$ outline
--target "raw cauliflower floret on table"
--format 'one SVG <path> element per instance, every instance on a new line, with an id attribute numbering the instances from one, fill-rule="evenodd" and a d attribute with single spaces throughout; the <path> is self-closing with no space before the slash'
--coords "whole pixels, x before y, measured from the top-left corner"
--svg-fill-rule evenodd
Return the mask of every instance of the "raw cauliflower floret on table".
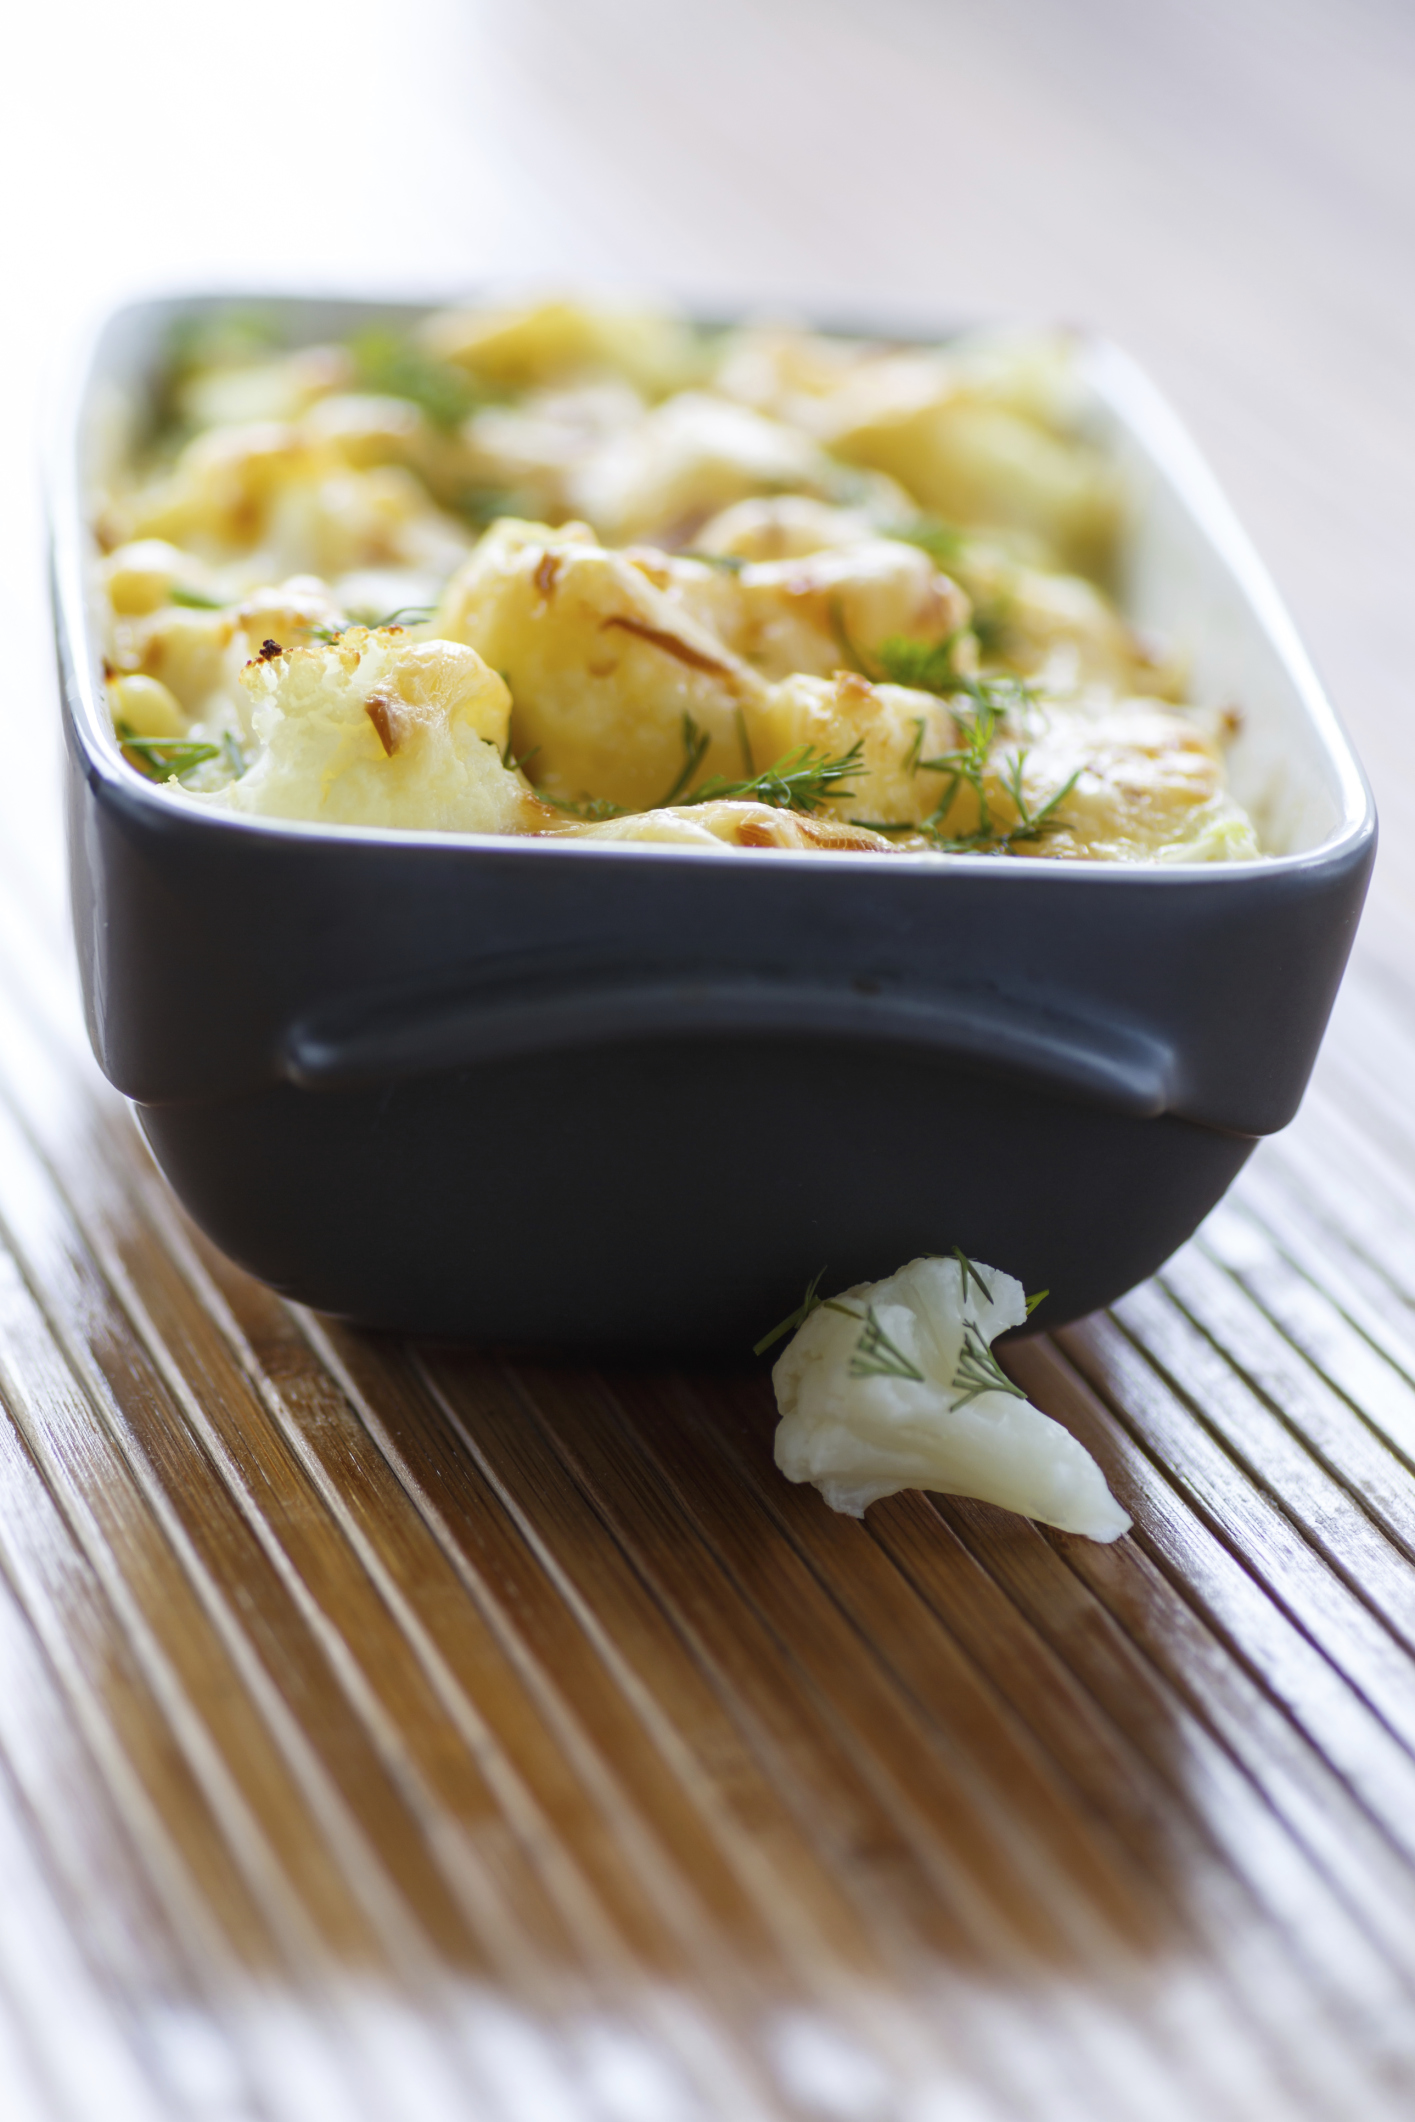
<path id="1" fill-rule="evenodd" d="M 1069 1432 L 1031 1405 L 994 1362 L 989 1347 L 997 1334 L 1025 1323 L 1028 1308 L 1020 1282 L 994 1268 L 956 1258 L 918 1258 L 879 1284 L 858 1285 L 811 1311 L 774 1367 L 773 1378 L 781 1419 L 774 1446 L 777 1464 L 790 1481 L 815 1483 L 832 1509 L 857 1517 L 879 1499 L 911 1488 L 978 1498 L 1106 1543 L 1126 1532 L 1131 1521 L 1115 1502 L 1094 1459 Z"/>
<path id="2" fill-rule="evenodd" d="M 470 648 L 447 642 L 414 642 L 398 627 L 374 631 L 353 626 L 331 644 L 273 653 L 247 666 L 240 679 L 250 699 L 257 755 L 247 774 L 219 793 L 196 800 L 238 812 L 312 821 L 461 832 L 510 833 L 533 831 L 556 818 L 503 762 L 511 705 L 505 684 Z"/>

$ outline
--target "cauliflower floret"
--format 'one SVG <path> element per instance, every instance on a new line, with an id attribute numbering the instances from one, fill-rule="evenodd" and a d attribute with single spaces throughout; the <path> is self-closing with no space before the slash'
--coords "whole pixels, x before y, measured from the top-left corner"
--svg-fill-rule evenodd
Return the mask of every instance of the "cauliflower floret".
<path id="1" fill-rule="evenodd" d="M 583 524 L 559 529 L 507 520 L 495 525 L 447 589 L 435 622 L 439 635 L 469 644 L 507 679 L 514 700 L 513 747 L 549 795 L 573 802 L 592 794 L 634 811 L 652 808 L 676 792 L 685 766 L 685 716 L 690 718 L 707 741 L 693 778 L 742 773 L 739 715 L 765 696 L 763 681 L 648 579 L 628 556 L 600 548 Z"/>
<path id="2" fill-rule="evenodd" d="M 1054 432 L 1007 404 L 976 394 L 943 354 L 887 356 L 858 370 L 838 392 L 819 403 L 810 423 L 823 444 L 847 461 L 888 473 L 900 481 L 921 506 L 956 524 L 1032 532 L 1059 562 L 1092 574 L 1105 570 L 1119 525 L 1116 476 L 1097 449 L 1077 438 Z"/>
<path id="3" fill-rule="evenodd" d="M 353 362 L 347 350 L 336 345 L 312 346 L 267 359 L 221 361 L 188 374 L 177 386 L 177 407 L 184 421 L 195 428 L 295 420 L 326 394 L 347 389 L 353 373 Z"/>
<path id="4" fill-rule="evenodd" d="M 129 538 L 170 540 L 216 565 L 245 556 L 267 577 L 313 569 L 328 578 L 358 567 L 393 565 L 429 568 L 443 577 L 466 555 L 470 541 L 464 529 L 434 505 L 420 481 L 404 465 L 388 463 L 352 469 L 329 438 L 317 439 L 290 423 L 215 429 L 189 444 L 170 471 L 114 510 Z"/>
<path id="5" fill-rule="evenodd" d="M 754 802 L 711 799 L 697 806 L 658 809 L 617 819 L 560 827 L 561 836 L 616 842 L 650 842 L 696 846 L 719 850 L 733 848 L 892 853 L 892 844 L 885 836 L 837 819 L 805 815 Z"/>
<path id="6" fill-rule="evenodd" d="M 697 535 L 696 548 L 699 552 L 756 562 L 788 560 L 862 542 L 875 537 L 882 527 L 868 510 L 843 507 L 798 494 L 756 497 L 734 504 L 708 522 Z M 910 513 L 904 508 L 900 521 Z"/>
<path id="7" fill-rule="evenodd" d="M 569 504 L 605 537 L 620 540 L 657 538 L 670 544 L 686 542 L 703 520 L 751 494 L 788 490 L 828 495 L 838 480 L 836 470 L 810 437 L 732 402 L 700 392 L 685 392 L 664 402 L 637 424 L 606 442 L 575 473 L 569 483 Z"/>
<path id="8" fill-rule="evenodd" d="M 659 395 L 691 379 L 700 364 L 693 333 L 683 320 L 661 311 L 556 298 L 526 304 L 439 313 L 426 321 L 418 337 L 433 358 L 452 362 L 489 384 L 522 388 L 553 383 L 580 373 L 606 371 L 621 375 L 650 395 Z"/>
<path id="9" fill-rule="evenodd" d="M 480 833 L 531 832 L 555 820 L 557 814 L 534 800 L 521 777 L 502 763 L 511 706 L 505 683 L 470 649 L 447 642 L 412 642 L 398 627 L 377 631 L 351 627 L 332 644 L 267 655 L 242 671 L 259 752 L 248 773 L 218 794 L 198 799 L 232 811 L 320 822 Z"/>
<path id="10" fill-rule="evenodd" d="M 120 617 L 146 616 L 171 602 L 174 588 L 204 598 L 216 596 L 208 571 L 173 544 L 162 539 L 148 538 L 121 545 L 103 561 L 99 572 L 113 612 Z"/>
<path id="11" fill-rule="evenodd" d="M 119 671 L 139 673 L 158 680 L 175 696 L 189 715 L 197 714 L 212 694 L 228 684 L 233 674 L 229 654 L 235 634 L 234 614 L 228 610 L 198 610 L 169 605 L 146 616 L 114 624 L 111 659 Z"/>
<path id="12" fill-rule="evenodd" d="M 529 395 L 516 405 L 490 405 L 472 414 L 461 428 L 464 482 L 470 489 L 501 496 L 500 512 L 556 522 L 571 512 L 570 483 L 577 470 L 607 440 L 635 426 L 644 417 L 644 399 L 623 380 L 607 379 L 578 387 Z"/>
<path id="13" fill-rule="evenodd" d="M 985 1265 L 928 1257 L 916 1259 L 883 1282 L 856 1286 L 811 1311 L 773 1368 L 773 1379 L 781 1420 L 775 1439 L 775 1461 L 789 1480 L 816 1484 L 831 1509 L 857 1517 L 883 1497 L 914 1487 L 976 1498 L 1098 1541 L 1113 1542 L 1132 1522 L 1111 1496 L 1100 1468 L 1074 1436 L 1031 1405 L 998 1367 L 990 1346 L 997 1334 L 1026 1322 L 1026 1298 L 1017 1280 Z"/>
<path id="14" fill-rule="evenodd" d="M 831 680 L 799 674 L 772 686 L 764 704 L 747 709 L 747 723 L 754 760 L 760 770 L 807 744 L 817 752 L 838 759 L 860 744 L 860 766 L 828 801 L 834 813 L 882 824 L 921 824 L 940 800 L 940 776 L 920 770 L 920 763 L 953 750 L 956 742 L 954 719 L 944 702 L 932 694 L 894 685 L 874 685 L 855 673 L 837 671 Z"/>
<path id="15" fill-rule="evenodd" d="M 423 412 L 409 400 L 381 394 L 342 392 L 326 397 L 312 407 L 301 423 L 303 435 L 315 446 L 351 468 L 362 470 L 390 463 L 420 468 L 429 450 L 429 424 Z"/>
<path id="16" fill-rule="evenodd" d="M 1022 783 L 1033 811 L 1075 774 L 1078 778 L 1056 813 L 1056 828 L 1025 852 L 1103 860 L 1211 861 L 1252 859 L 1260 853 L 1250 819 L 1225 791 L 1222 755 L 1215 737 L 1200 722 L 1159 702 L 1133 699 L 1113 703 L 1102 696 L 1092 701 L 1043 702 L 1025 736 L 1001 747 L 994 771 L 1001 777 L 1025 742 Z M 1009 822 L 1013 814 L 1004 790 L 996 789 L 995 811 Z"/>

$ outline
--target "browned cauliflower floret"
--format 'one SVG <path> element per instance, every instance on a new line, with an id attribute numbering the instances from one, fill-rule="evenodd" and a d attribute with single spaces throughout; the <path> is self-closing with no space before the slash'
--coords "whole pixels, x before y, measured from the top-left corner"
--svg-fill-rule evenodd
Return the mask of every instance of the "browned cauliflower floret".
<path id="1" fill-rule="evenodd" d="M 704 520 L 751 494 L 792 491 L 829 495 L 838 481 L 838 473 L 811 438 L 735 403 L 700 392 L 686 392 L 664 402 L 633 427 L 607 441 L 580 466 L 569 483 L 570 505 L 608 540 L 650 539 L 673 545 L 687 543 Z"/>
<path id="2" fill-rule="evenodd" d="M 694 337 L 685 322 L 663 311 L 554 297 L 537 301 L 441 312 L 427 320 L 420 333 L 421 344 L 437 359 L 453 363 L 487 384 L 524 388 L 557 383 L 577 376 L 605 372 L 626 378 L 649 395 L 658 395 L 691 380 L 700 365 Z"/>
<path id="3" fill-rule="evenodd" d="M 1043 703 L 1029 730 L 1000 745 L 989 773 L 995 816 L 1007 826 L 1017 815 L 1005 785 L 1015 759 L 1022 757 L 1021 778 L 1029 809 L 1034 812 L 1075 775 L 1074 785 L 1057 809 L 1055 828 L 1023 852 L 1104 860 L 1202 861 L 1248 859 L 1259 852 L 1250 820 L 1226 792 L 1222 756 L 1215 739 L 1196 721 L 1157 702 L 1132 699 L 1095 708 L 1079 703 Z"/>
<path id="4" fill-rule="evenodd" d="M 955 720 L 944 702 L 931 694 L 893 685 L 875 685 L 855 673 L 839 671 L 830 680 L 800 674 L 772 686 L 765 702 L 748 711 L 747 722 L 757 768 L 765 768 L 809 746 L 817 756 L 841 760 L 859 745 L 859 767 L 826 796 L 827 814 L 887 825 L 921 824 L 936 808 L 940 790 L 939 777 L 920 770 L 920 762 L 951 752 L 956 743 Z"/>
<path id="5" fill-rule="evenodd" d="M 505 684 L 470 648 L 448 642 L 414 642 L 400 629 L 350 628 L 331 644 L 268 655 L 246 667 L 241 680 L 250 697 L 257 756 L 245 775 L 217 794 L 198 800 L 239 812 L 333 823 L 464 832 L 509 833 L 534 831 L 556 817 L 503 762 L 511 706 Z"/>
<path id="6" fill-rule="evenodd" d="M 695 548 L 702 553 L 759 562 L 791 559 L 865 541 L 877 535 L 882 527 L 868 510 L 844 507 L 801 495 L 755 497 L 733 505 L 701 527 Z"/>
<path id="7" fill-rule="evenodd" d="M 591 794 L 629 809 L 647 809 L 680 792 L 685 762 L 685 716 L 706 740 L 693 778 L 741 772 L 740 716 L 765 694 L 764 681 L 659 588 L 626 555 L 602 549 L 582 524 L 559 529 L 507 520 L 495 526 L 449 586 L 434 624 L 445 638 L 467 642 L 507 679 L 514 699 L 512 746 L 548 795 L 573 802 Z"/>
<path id="8" fill-rule="evenodd" d="M 943 354 L 885 356 L 856 370 L 838 392 L 818 403 L 811 427 L 825 445 L 846 461 L 890 474 L 925 508 L 953 523 L 1031 533 L 1055 561 L 1090 573 L 1105 569 L 1119 525 L 1116 477 L 1097 449 L 1077 437 L 1057 432 L 993 396 L 973 390 Z"/>

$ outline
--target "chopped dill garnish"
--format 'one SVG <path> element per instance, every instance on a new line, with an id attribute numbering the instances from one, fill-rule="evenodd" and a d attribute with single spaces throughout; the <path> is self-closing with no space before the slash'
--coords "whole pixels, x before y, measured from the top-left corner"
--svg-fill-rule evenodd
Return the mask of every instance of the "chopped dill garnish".
<path id="1" fill-rule="evenodd" d="M 682 720 L 682 734 L 684 758 L 680 771 L 666 794 L 654 808 L 665 808 L 676 804 L 690 786 L 711 746 L 711 735 L 700 728 L 691 714 L 685 711 Z"/>
<path id="2" fill-rule="evenodd" d="M 966 1302 L 968 1282 L 970 1278 L 975 1282 L 985 1302 L 992 1303 L 991 1293 L 981 1276 L 976 1266 L 960 1247 L 954 1246 L 952 1256 L 957 1262 L 960 1270 L 960 1292 L 962 1300 Z"/>
<path id="3" fill-rule="evenodd" d="M 1058 788 L 1041 808 L 1034 812 L 1030 809 L 1023 789 L 1022 776 L 1027 753 L 1022 752 L 1015 755 L 1005 783 L 1018 811 L 1018 822 L 997 838 L 998 850 L 1005 852 L 1011 844 L 1035 841 L 1058 829 L 1061 822 L 1056 814 L 1060 805 L 1072 791 L 1080 777 L 1081 769 L 1076 769 L 1062 786 Z"/>
<path id="4" fill-rule="evenodd" d="M 355 625 L 365 626 L 367 630 L 374 631 L 406 623 L 422 625 L 434 615 L 437 606 L 409 605 L 397 608 L 384 616 L 349 620 L 335 626 L 318 626 L 310 628 L 311 637 L 325 645 L 332 645 Z"/>
<path id="5" fill-rule="evenodd" d="M 1029 1319 L 1032 1314 L 1050 1294 L 1049 1288 L 1045 1288 L 1026 1297 L 1025 1302 L 1027 1315 Z"/>
<path id="6" fill-rule="evenodd" d="M 966 552 L 968 534 L 955 526 L 929 516 L 921 516 L 909 525 L 891 529 L 882 534 L 896 541 L 911 544 L 923 550 L 943 572 L 947 572 L 950 564 L 957 562 Z"/>
<path id="7" fill-rule="evenodd" d="M 855 1377 L 876 1376 L 894 1376 L 924 1383 L 925 1374 L 899 1349 L 880 1324 L 873 1306 L 867 1306 L 864 1314 L 834 1300 L 827 1300 L 826 1307 L 853 1318 L 864 1320 L 864 1327 L 848 1365 L 848 1374 Z"/>
<path id="8" fill-rule="evenodd" d="M 451 503 L 457 514 L 473 528 L 484 529 L 498 518 L 538 513 L 524 496 L 511 489 L 494 487 L 469 487 L 461 491 Z"/>
<path id="9" fill-rule="evenodd" d="M 848 797 L 853 791 L 845 784 L 863 769 L 863 740 L 858 739 L 845 754 L 833 756 L 806 742 L 781 756 L 771 767 L 737 783 L 713 776 L 682 800 L 692 805 L 714 800 L 754 800 L 773 807 L 809 814 L 829 797 Z"/>
<path id="10" fill-rule="evenodd" d="M 149 779 L 161 781 L 174 777 L 180 778 L 200 765 L 221 756 L 222 746 L 202 741 L 176 738 L 146 737 L 137 735 L 127 721 L 117 721 L 115 728 L 123 753 L 133 765 Z"/>
<path id="11" fill-rule="evenodd" d="M 832 633 L 849 669 L 858 675 L 871 679 L 872 675 L 862 653 L 854 642 L 845 619 L 842 598 L 837 594 L 829 600 L 829 614 Z"/>
<path id="12" fill-rule="evenodd" d="M 757 1356 L 764 1353 L 783 1337 L 796 1331 L 822 1302 L 817 1293 L 820 1282 L 826 1270 L 824 1265 L 807 1287 L 801 1305 L 754 1345 L 753 1352 Z"/>
<path id="13" fill-rule="evenodd" d="M 735 711 L 735 720 L 739 743 L 747 778 L 755 778 L 756 769 L 744 710 L 739 703 Z"/>
<path id="14" fill-rule="evenodd" d="M 538 788 L 536 793 L 539 798 L 553 807 L 583 822 L 602 822 L 628 814 L 625 808 L 605 798 L 586 795 L 577 800 L 556 797 Z"/>
<path id="15" fill-rule="evenodd" d="M 358 385 L 364 391 L 403 399 L 418 406 L 435 427 L 452 431 L 476 408 L 481 396 L 467 375 L 452 364 L 430 356 L 399 333 L 385 328 L 373 327 L 355 334 L 347 343 L 354 360 Z"/>
<path id="16" fill-rule="evenodd" d="M 225 609 L 228 601 L 193 590 L 174 585 L 169 591 L 168 600 L 172 605 L 197 610 L 219 611 Z"/>
<path id="17" fill-rule="evenodd" d="M 958 691 L 967 681 L 956 669 L 956 653 L 960 644 L 968 638 L 969 628 L 959 628 L 939 642 L 929 643 L 895 635 L 882 642 L 875 653 L 878 666 L 885 682 L 946 697 Z"/>
<path id="18" fill-rule="evenodd" d="M 503 767 L 513 772 L 524 767 L 527 761 L 537 755 L 541 748 L 539 745 L 532 746 L 529 750 L 517 756 L 512 755 L 510 736 L 501 755 Z"/>
<path id="19" fill-rule="evenodd" d="M 996 1391 L 1025 1400 L 1025 1392 L 1008 1378 L 976 1325 L 969 1321 L 964 1328 L 963 1349 L 950 1386 L 951 1391 L 960 1395 L 953 1403 L 954 1410 L 960 1409 L 985 1393 Z"/>
<path id="20" fill-rule="evenodd" d="M 688 549 L 681 552 L 678 557 L 696 561 L 723 572 L 738 574 L 749 564 L 746 558 L 733 554 L 716 554 L 694 549 Z"/>

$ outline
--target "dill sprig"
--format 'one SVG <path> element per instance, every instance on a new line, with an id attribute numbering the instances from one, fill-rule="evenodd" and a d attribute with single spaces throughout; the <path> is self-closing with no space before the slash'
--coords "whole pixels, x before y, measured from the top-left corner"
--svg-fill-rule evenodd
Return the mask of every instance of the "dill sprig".
<path id="1" fill-rule="evenodd" d="M 684 758 L 678 774 L 667 792 L 653 808 L 665 808 L 676 804 L 689 788 L 710 748 L 712 741 L 711 734 L 701 729 L 690 712 L 685 712 L 682 719 L 682 735 Z"/>
<path id="2" fill-rule="evenodd" d="M 197 610 L 217 611 L 225 609 L 228 600 L 210 596 L 194 590 L 175 585 L 168 592 L 168 603 L 179 607 Z"/>
<path id="3" fill-rule="evenodd" d="M 445 431 L 454 430 L 476 408 L 481 396 L 463 370 L 430 356 L 397 332 L 375 326 L 354 335 L 348 343 L 354 361 L 359 387 L 369 392 L 403 399 L 418 406 L 433 425 Z"/>
<path id="4" fill-rule="evenodd" d="M 198 740 L 141 736 L 134 731 L 129 723 L 121 720 L 115 723 L 115 730 L 125 757 L 150 780 L 161 781 L 174 777 L 180 778 L 198 766 L 221 755 L 221 746 Z"/>
<path id="5" fill-rule="evenodd" d="M 881 643 L 874 655 L 885 682 L 946 697 L 966 688 L 970 680 L 955 667 L 958 647 L 968 639 L 970 629 L 958 628 L 939 642 L 930 643 L 902 636 L 892 636 Z"/>
<path id="6" fill-rule="evenodd" d="M 749 563 L 745 557 L 733 554 L 719 554 L 693 549 L 685 549 L 678 556 L 682 558 L 699 562 L 717 570 L 735 575 L 740 573 Z"/>
<path id="7" fill-rule="evenodd" d="M 1026 1400 L 1025 1392 L 1008 1378 L 975 1323 L 967 1322 L 964 1328 L 963 1348 L 949 1390 L 961 1396 L 952 1401 L 955 1411 L 986 1393 L 995 1391 Z"/>
<path id="8" fill-rule="evenodd" d="M 557 797 L 538 787 L 535 792 L 538 798 L 555 808 L 583 822 L 603 822 L 628 814 L 625 808 L 605 798 L 584 794 L 577 800 Z"/>
<path id="9" fill-rule="evenodd" d="M 451 504 L 459 516 L 473 528 L 484 529 L 499 518 L 526 515 L 535 516 L 538 512 L 534 504 L 524 495 L 507 487 L 466 487 L 454 497 Z"/>
<path id="10" fill-rule="evenodd" d="M 366 620 L 352 619 L 333 626 L 318 626 L 310 628 L 312 638 L 326 645 L 332 645 L 354 626 L 361 625 L 372 631 L 404 624 L 423 624 L 433 616 L 438 607 L 429 605 L 405 605 L 383 616 Z"/>
<path id="11" fill-rule="evenodd" d="M 863 769 L 863 739 L 857 739 L 847 752 L 834 756 L 806 742 L 783 754 L 772 766 L 742 781 L 732 782 L 719 775 L 711 777 L 683 799 L 687 805 L 719 800 L 751 800 L 808 815 L 830 797 L 847 797 L 854 792 L 845 784 Z"/>
<path id="12" fill-rule="evenodd" d="M 824 1265 L 808 1285 L 801 1305 L 754 1345 L 753 1350 L 754 1355 L 761 1355 L 786 1335 L 794 1333 L 823 1302 L 817 1293 L 820 1282 L 826 1270 Z"/>
<path id="13" fill-rule="evenodd" d="M 944 573 L 966 553 L 968 534 L 957 527 L 936 518 L 921 516 L 912 523 L 885 531 L 884 535 L 898 542 L 907 543 L 922 549 Z"/>
<path id="14" fill-rule="evenodd" d="M 869 1304 L 863 1314 L 851 1307 L 834 1300 L 828 1300 L 825 1307 L 865 1322 L 848 1366 L 848 1374 L 854 1377 L 877 1376 L 894 1376 L 925 1383 L 925 1375 L 898 1347 L 881 1326 L 873 1306 Z"/>
<path id="15" fill-rule="evenodd" d="M 955 1246 L 952 1251 L 952 1256 L 960 1267 L 960 1293 L 962 1301 L 966 1304 L 968 1283 L 970 1278 L 975 1282 L 985 1302 L 992 1303 L 991 1293 L 974 1263 L 963 1251 L 961 1247 Z"/>

